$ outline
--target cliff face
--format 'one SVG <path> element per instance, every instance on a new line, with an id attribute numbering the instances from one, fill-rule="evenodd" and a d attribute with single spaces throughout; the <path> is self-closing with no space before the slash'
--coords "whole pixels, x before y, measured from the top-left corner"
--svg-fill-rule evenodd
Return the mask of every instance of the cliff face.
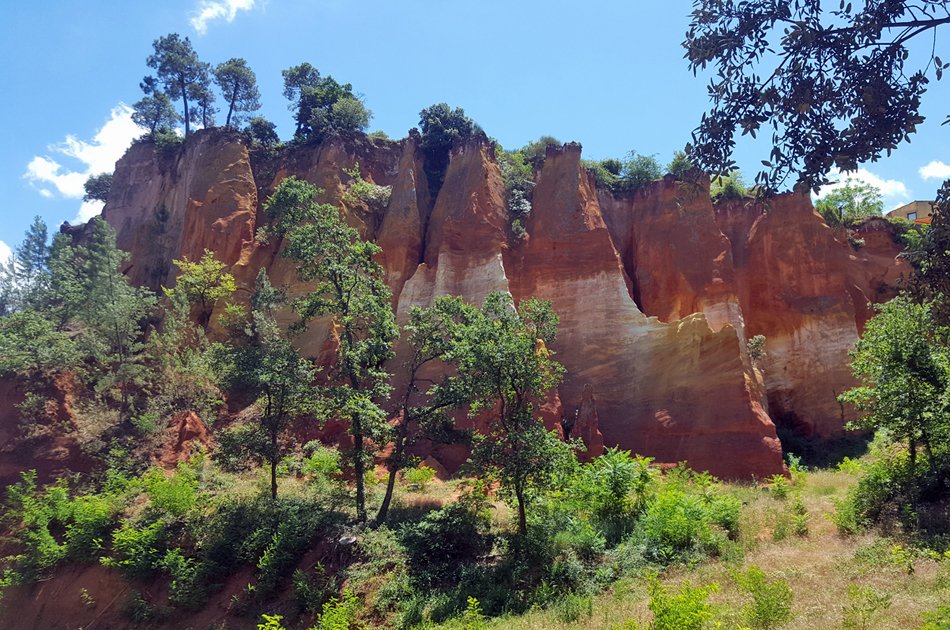
<path id="1" fill-rule="evenodd" d="M 886 299 L 902 267 L 894 259 L 899 251 L 886 225 L 868 226 L 864 249 L 855 250 L 823 223 L 805 198 L 780 197 L 769 212 L 737 203 L 713 206 L 706 189 L 665 179 L 621 200 L 601 190 L 581 165 L 579 144 L 550 150 L 536 177 L 532 211 L 524 222 L 529 237 L 520 240 L 511 234 L 500 172 L 490 144 L 475 139 L 453 150 L 442 187 L 434 197 L 428 189 L 417 137 L 373 143 L 364 138 L 330 140 L 320 146 L 298 148 L 265 167 L 253 164 L 238 138 L 212 131 L 196 133 L 176 156 L 160 156 L 148 145 L 136 145 L 117 165 L 114 188 L 103 215 L 118 231 L 120 245 L 131 252 L 130 278 L 154 288 L 175 281 L 170 260 L 209 249 L 230 266 L 246 296 L 261 266 L 295 295 L 306 291 L 276 243 L 261 245 L 253 239 L 262 200 L 282 177 L 293 174 L 323 187 L 325 201 L 339 203 L 346 178 L 342 170 L 358 163 L 364 180 L 393 188 L 386 208 L 344 207 L 346 219 L 379 244 L 398 319 L 403 322 L 410 308 L 449 293 L 477 303 L 492 291 L 509 291 L 516 300 L 533 297 L 550 300 L 562 320 L 554 351 L 567 370 L 563 384 L 544 406 L 545 421 L 585 440 L 592 456 L 614 445 L 668 462 L 685 461 L 724 477 L 764 476 L 782 471 L 781 451 L 772 418 L 791 422 L 804 431 L 826 436 L 841 432 L 843 416 L 834 396 L 851 384 L 846 354 L 870 313 L 866 302 Z M 303 339 L 303 350 L 316 357 L 332 336 L 330 322 L 315 322 Z M 451 471 L 465 455 L 455 446 L 424 453 Z M 767 357 L 752 365 L 744 341 L 753 335 L 765 334 Z"/>

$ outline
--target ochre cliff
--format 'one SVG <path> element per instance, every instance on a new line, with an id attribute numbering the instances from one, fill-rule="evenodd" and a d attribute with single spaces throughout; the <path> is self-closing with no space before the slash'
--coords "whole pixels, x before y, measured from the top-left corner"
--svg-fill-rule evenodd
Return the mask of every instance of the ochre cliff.
<path id="1" fill-rule="evenodd" d="M 867 303 L 889 298 L 902 269 L 898 247 L 885 222 L 863 226 L 865 247 L 856 249 L 824 224 L 805 197 L 781 196 L 768 208 L 749 202 L 711 203 L 707 186 L 685 184 L 666 178 L 622 199 L 601 190 L 581 164 L 579 144 L 550 149 L 536 173 L 531 212 L 523 222 L 529 236 L 519 240 L 510 229 L 502 178 L 491 143 L 478 137 L 453 150 L 438 194 L 429 190 L 417 134 L 398 142 L 334 137 L 318 146 L 298 147 L 264 160 L 251 156 L 239 137 L 215 130 L 196 133 L 176 155 L 160 155 L 149 144 L 135 145 L 119 163 L 104 217 L 117 229 L 119 245 L 131 252 L 130 278 L 153 288 L 175 282 L 171 260 L 211 250 L 231 268 L 246 298 L 261 267 L 295 296 L 307 291 L 277 243 L 259 244 L 254 238 L 263 200 L 282 178 L 292 174 L 324 188 L 323 200 L 339 204 L 349 176 L 342 172 L 358 163 L 364 180 L 393 188 L 386 208 L 343 207 L 347 221 L 378 242 L 398 321 L 404 321 L 411 306 L 429 304 L 440 295 L 459 295 L 476 304 L 492 291 L 509 291 L 516 301 L 532 297 L 550 300 L 562 323 L 553 349 L 566 368 L 565 380 L 544 406 L 545 422 L 585 441 L 591 457 L 614 445 L 670 463 L 683 460 L 724 477 L 766 476 L 784 470 L 774 420 L 786 422 L 805 433 L 831 437 L 842 430 L 844 416 L 834 396 L 852 384 L 846 354 L 871 312 Z M 333 338 L 329 321 L 317 321 L 302 338 L 302 349 L 316 358 Z M 458 446 L 433 447 L 423 455 L 450 472 L 465 458 Z M 765 334 L 767 356 L 753 364 L 746 349 L 747 338 Z"/>

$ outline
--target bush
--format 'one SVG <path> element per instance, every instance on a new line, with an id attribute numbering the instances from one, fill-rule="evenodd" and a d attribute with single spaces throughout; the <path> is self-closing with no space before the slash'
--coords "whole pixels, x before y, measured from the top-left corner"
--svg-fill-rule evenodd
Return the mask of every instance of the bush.
<path id="1" fill-rule="evenodd" d="M 402 479 L 407 485 L 408 489 L 420 492 L 424 492 L 431 481 L 435 478 L 436 470 L 424 465 L 416 468 L 404 469 L 402 472 Z"/>
<path id="2" fill-rule="evenodd" d="M 112 556 L 102 558 L 102 564 L 118 568 L 131 577 L 138 578 L 147 576 L 160 567 L 161 558 L 167 532 L 162 522 L 155 522 L 145 526 L 138 525 L 127 521 L 117 530 L 113 532 L 112 541 Z"/>
<path id="3" fill-rule="evenodd" d="M 737 535 L 741 503 L 734 497 L 715 493 L 704 495 L 689 494 L 676 483 L 662 489 L 654 500 L 647 508 L 639 524 L 647 546 L 647 557 L 662 562 L 669 562 L 683 556 L 721 552 L 726 538 Z"/>
<path id="4" fill-rule="evenodd" d="M 436 581 L 456 578 L 466 563 L 472 563 L 491 551 L 493 540 L 489 533 L 490 521 L 486 515 L 462 503 L 456 502 L 428 514 L 420 522 L 404 525 L 399 531 L 399 541 L 404 546 L 412 573 L 415 578 Z"/>
<path id="5" fill-rule="evenodd" d="M 566 494 L 565 501 L 570 503 L 572 509 L 588 514 L 592 522 L 604 536 L 608 544 L 615 544 L 633 530 L 637 518 L 647 504 L 654 490 L 654 472 L 650 467 L 650 458 L 633 457 L 628 451 L 610 448 L 601 456 L 584 466 Z"/>
<path id="6" fill-rule="evenodd" d="M 559 598 L 553 609 L 555 618 L 562 623 L 571 624 L 578 622 L 582 618 L 591 618 L 593 610 L 593 601 L 591 596 L 586 594 L 570 593 L 560 598 Z"/>
<path id="7" fill-rule="evenodd" d="M 615 190 L 622 192 L 634 192 L 653 181 L 661 178 L 664 171 L 654 156 L 643 155 L 631 150 L 623 164 Z"/>
<path id="8" fill-rule="evenodd" d="M 740 588 L 752 596 L 752 602 L 745 607 L 743 612 L 744 620 L 751 628 L 768 629 L 783 625 L 792 618 L 791 608 L 793 595 L 785 579 L 768 579 L 765 574 L 759 567 L 751 566 L 745 571 L 736 575 L 736 581 Z"/>
<path id="9" fill-rule="evenodd" d="M 170 574 L 171 578 L 169 585 L 169 600 L 172 605 L 188 609 L 193 609 L 197 607 L 203 602 L 205 594 L 201 577 L 200 565 L 193 559 L 185 557 L 181 550 L 176 548 L 168 550 L 161 562 L 161 566 Z"/>
<path id="10" fill-rule="evenodd" d="M 167 478 L 162 470 L 155 468 L 148 471 L 143 477 L 143 482 L 151 504 L 156 510 L 174 517 L 182 516 L 195 506 L 197 499 L 198 477 L 193 467 L 185 463 L 180 463 L 174 475 Z"/>
<path id="11" fill-rule="evenodd" d="M 696 168 L 684 151 L 676 151 L 671 161 L 666 168 L 666 172 L 676 178 L 677 180 L 682 181 Z"/>
<path id="12" fill-rule="evenodd" d="M 718 590 L 718 584 L 714 583 L 707 586 L 693 587 L 684 582 L 676 592 L 666 588 L 656 577 L 652 577 L 649 584 L 650 601 L 649 608 L 655 617 L 650 626 L 651 630 L 704 630 L 712 618 L 714 610 L 708 599 L 709 595 Z"/>
<path id="13" fill-rule="evenodd" d="M 714 177 L 710 183 L 710 196 L 714 202 L 722 201 L 737 200 L 741 199 L 749 195 L 750 191 L 744 182 L 740 171 L 736 169 L 725 175 Z"/>
<path id="14" fill-rule="evenodd" d="M 919 630 L 946 630 L 950 629 L 950 605 L 943 605 L 934 611 L 924 613 L 923 616 L 924 623 Z"/>
<path id="15" fill-rule="evenodd" d="M 889 608 L 891 604 L 891 599 L 889 595 L 879 592 L 868 586 L 851 584 L 848 589 L 848 603 L 843 610 L 842 628 L 846 630 L 864 630 L 871 627 L 870 623 L 878 613 Z"/>
<path id="16" fill-rule="evenodd" d="M 769 483 L 768 488 L 769 492 L 773 497 L 783 500 L 788 497 L 790 490 L 790 486 L 788 478 L 781 474 L 774 474 L 768 480 Z"/>
<path id="17" fill-rule="evenodd" d="M 342 598 L 331 598 L 324 606 L 314 630 L 350 630 L 355 622 L 359 611 L 359 601 L 352 591 L 347 590 L 343 593 Z"/>

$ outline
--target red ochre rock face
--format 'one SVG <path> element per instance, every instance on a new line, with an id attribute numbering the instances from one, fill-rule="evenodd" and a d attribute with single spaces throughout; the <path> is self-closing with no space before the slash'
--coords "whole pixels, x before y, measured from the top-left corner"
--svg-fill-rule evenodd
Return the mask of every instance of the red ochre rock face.
<path id="1" fill-rule="evenodd" d="M 663 179 L 623 198 L 599 189 L 580 161 L 580 144 L 551 147 L 536 174 L 532 212 L 523 220 L 528 236 L 520 240 L 511 232 L 502 179 L 491 142 L 477 137 L 453 149 L 441 189 L 430 192 L 416 135 L 400 141 L 371 141 L 364 137 L 332 138 L 317 146 L 300 147 L 267 162 L 255 162 L 238 136 L 215 129 L 194 134 L 176 155 L 160 155 L 149 145 L 136 145 L 117 163 L 113 190 L 103 216 L 117 229 L 119 245 L 131 253 L 128 274 L 133 281 L 153 288 L 174 283 L 172 260 L 187 255 L 194 260 L 207 248 L 230 267 L 239 284 L 238 300 L 247 298 L 259 269 L 266 268 L 274 283 L 287 285 L 292 296 L 307 292 L 289 261 L 280 256 L 281 243 L 260 244 L 254 238 L 264 200 L 282 178 L 293 174 L 323 188 L 322 201 L 341 204 L 348 170 L 358 163 L 364 180 L 393 188 L 385 209 L 343 206 L 345 220 L 378 243 L 398 322 L 404 322 L 412 305 L 427 306 L 440 295 L 458 295 L 477 304 L 492 291 L 507 291 L 518 301 L 532 297 L 551 301 L 560 318 L 559 334 L 551 349 L 566 369 L 563 383 L 538 409 L 548 427 L 585 443 L 590 458 L 615 445 L 669 464 L 685 460 L 694 468 L 731 478 L 762 477 L 784 471 L 774 420 L 788 422 L 806 434 L 829 437 L 840 433 L 847 418 L 835 396 L 852 385 L 847 354 L 872 311 L 868 304 L 889 298 L 904 268 L 892 230 L 880 221 L 860 227 L 866 245 L 857 249 L 823 223 L 805 196 L 785 195 L 768 202 L 710 202 L 708 186 Z M 303 352 L 325 361 L 333 342 L 331 321 L 316 321 L 300 339 Z M 451 473 L 467 456 L 459 446 L 420 444 L 420 453 Z M 764 334 L 767 356 L 752 364 L 746 349 L 747 338 Z M 396 372 L 404 351 L 397 346 Z"/>

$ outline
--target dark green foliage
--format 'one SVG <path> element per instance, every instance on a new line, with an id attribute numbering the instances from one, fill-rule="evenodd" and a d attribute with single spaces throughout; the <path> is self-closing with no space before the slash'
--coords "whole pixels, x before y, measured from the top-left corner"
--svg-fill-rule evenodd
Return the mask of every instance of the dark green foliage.
<path id="1" fill-rule="evenodd" d="M 741 174 L 738 169 L 734 169 L 727 174 L 713 177 L 710 182 L 710 196 L 714 202 L 723 201 L 733 201 L 740 200 L 749 195 L 749 191 L 742 178 Z"/>
<path id="2" fill-rule="evenodd" d="M 165 93 L 173 100 L 181 99 L 186 137 L 190 132 L 190 124 L 202 117 L 202 108 L 206 117 L 207 109 L 213 97 L 209 89 L 209 64 L 200 61 L 187 36 L 183 40 L 176 32 L 153 41 L 153 53 L 147 58 L 147 65 L 156 71 L 157 80 L 162 83 Z M 147 95 L 154 95 L 157 82 L 147 78 L 143 83 L 143 88 Z M 199 106 L 197 110 L 190 107 L 189 101 Z M 155 129 L 161 127 L 150 125 L 150 129 L 154 134 Z"/>
<path id="3" fill-rule="evenodd" d="M 870 217 L 881 217 L 883 209 L 883 199 L 879 189 L 867 184 L 857 183 L 847 183 L 841 188 L 833 191 L 815 204 L 815 209 L 825 220 L 829 226 L 850 226 L 857 222 Z"/>
<path id="4" fill-rule="evenodd" d="M 297 262 L 300 279 L 315 284 L 314 291 L 296 301 L 295 306 L 304 323 L 318 316 L 332 316 L 341 327 L 336 366 L 327 374 L 333 384 L 325 389 L 321 404 L 325 414 L 348 418 L 355 446 L 347 454 L 355 475 L 358 520 L 366 521 L 364 474 L 371 457 L 366 444 L 368 438 L 380 443 L 389 430 L 385 414 L 375 401 L 389 394 L 388 375 L 382 366 L 392 355 L 391 345 L 398 332 L 391 306 L 390 292 L 383 279 L 383 269 L 374 258 L 381 250 L 375 243 L 362 240 L 358 232 L 343 221 L 338 207 L 314 202 L 318 190 L 306 182 L 291 177 L 282 181 L 264 207 L 273 222 L 272 231 L 286 234 L 285 255 Z"/>
<path id="5" fill-rule="evenodd" d="M 457 144 L 481 132 L 481 128 L 470 118 L 466 116 L 462 108 L 451 108 L 447 103 L 438 103 L 420 111 L 419 127 L 422 132 L 420 146 L 425 155 L 424 169 L 427 175 L 430 194 L 435 197 L 441 188 L 448 165 L 450 149 Z"/>
<path id="6" fill-rule="evenodd" d="M 771 155 L 763 163 L 766 170 L 756 176 L 756 183 L 774 191 L 794 173 L 798 181 L 815 191 L 828 181 L 827 174 L 834 166 L 846 172 L 889 153 L 912 134 L 921 122 L 920 104 L 931 74 L 939 80 L 946 66 L 928 45 L 937 27 L 950 21 L 950 7 L 941 2 L 927 3 L 923 14 L 914 2 L 845 4 L 813 2 L 781 3 L 763 1 L 701 0 L 696 3 L 684 46 L 693 73 L 711 66 L 715 71 L 708 90 L 713 104 L 693 133 L 692 159 L 705 170 L 722 174 L 735 166 L 731 158 L 738 130 L 753 137 L 764 126 L 771 129 Z M 928 50 L 921 55 L 909 55 L 909 41 L 919 35 Z"/>
<path id="7" fill-rule="evenodd" d="M 518 506 L 519 531 L 525 535 L 527 527 L 527 505 L 535 495 L 548 487 L 564 462 L 573 459 L 570 447 L 553 436 L 534 415 L 533 400 L 541 400 L 560 380 L 563 370 L 546 346 L 555 340 L 558 320 L 549 303 L 536 300 L 524 300 L 515 311 L 508 295 L 493 292 L 485 300 L 480 310 L 460 303 L 460 328 L 447 355 L 458 371 L 446 386 L 471 403 L 470 410 L 473 415 L 484 409 L 498 410 L 488 433 L 475 435 L 472 460 L 479 469 L 496 472 L 501 483 L 503 494 Z"/>
<path id="8" fill-rule="evenodd" d="M 593 172 L 597 185 L 617 194 L 630 194 L 634 193 L 653 181 L 659 179 L 663 176 L 663 168 L 654 156 L 642 155 L 635 151 L 630 151 L 624 160 L 610 159 L 598 161 L 584 161 L 584 165 Z"/>
<path id="9" fill-rule="evenodd" d="M 492 550 L 493 539 L 490 533 L 490 519 L 484 507 L 476 504 L 457 502 L 430 513 L 418 522 L 404 525 L 399 532 L 401 543 L 405 547 L 412 574 L 423 580 L 428 580 L 437 584 L 456 580 L 467 564 L 473 564 Z"/>
<path id="10" fill-rule="evenodd" d="M 260 109 L 260 95 L 257 87 L 256 76 L 248 66 L 246 60 L 239 58 L 233 58 L 216 66 L 213 73 L 215 82 L 221 90 L 228 107 L 225 124 L 229 129 L 232 125 L 232 119 L 236 127 L 244 114 Z"/>
<path id="11" fill-rule="evenodd" d="M 458 143 L 465 140 L 481 130 L 479 126 L 470 118 L 466 116 L 462 108 L 451 108 L 447 103 L 439 103 L 424 109 L 420 112 L 419 127 L 422 133 L 421 148 L 428 153 L 440 153 L 447 152 Z"/>
<path id="12" fill-rule="evenodd" d="M 666 172 L 679 181 L 684 181 L 688 179 L 692 173 L 696 172 L 696 167 L 687 154 L 683 151 L 676 151 L 671 161 L 666 168 Z"/>
<path id="13" fill-rule="evenodd" d="M 250 119 L 245 129 L 245 133 L 250 139 L 252 146 L 259 146 L 266 149 L 270 148 L 279 143 L 279 138 L 276 132 L 276 125 L 265 118 L 261 116 L 255 116 Z"/>
<path id="14" fill-rule="evenodd" d="M 906 232 L 910 242 L 905 255 L 914 267 L 915 272 L 909 281 L 908 292 L 917 301 L 930 301 L 932 315 L 937 323 L 944 328 L 950 329 L 950 181 L 945 181 L 939 191 L 933 208 L 931 225 L 921 235 L 915 230 Z"/>
<path id="15" fill-rule="evenodd" d="M 217 345 L 214 350 L 216 370 L 223 385 L 232 391 L 239 391 L 255 400 L 257 405 L 258 417 L 252 428 L 244 427 L 233 429 L 224 443 L 223 459 L 246 456 L 268 462 L 270 466 L 272 499 L 277 497 L 277 467 L 286 452 L 285 433 L 290 422 L 313 410 L 313 368 L 309 361 L 301 357 L 276 321 L 275 312 L 287 302 L 284 294 L 271 286 L 264 268 L 258 274 L 251 300 L 251 317 L 242 337 L 232 346 Z"/>
<path id="16" fill-rule="evenodd" d="M 168 132 L 182 119 L 174 108 L 171 100 L 165 92 L 154 91 L 144 97 L 133 105 L 132 121 L 141 127 L 145 127 L 148 131 L 148 137 L 154 139 L 158 145 L 159 139 L 156 135 L 161 131 Z"/>
<path id="17" fill-rule="evenodd" d="M 330 132 L 343 132 L 362 131 L 367 126 L 372 115 L 362 102 L 353 92 L 351 84 L 340 84 L 331 77 L 321 77 L 319 71 L 308 63 L 303 63 L 283 71 L 284 87 L 283 95 L 290 101 L 290 109 L 295 112 L 296 127 L 295 138 L 302 141 L 321 141 Z"/>
<path id="18" fill-rule="evenodd" d="M 102 173 L 97 175 L 91 175 L 84 184 L 85 193 L 83 197 L 83 201 L 99 201 L 105 203 L 108 199 L 111 189 L 113 181 L 113 173 Z"/>
<path id="19" fill-rule="evenodd" d="M 623 163 L 616 189 L 621 192 L 634 192 L 663 176 L 663 169 L 654 156 L 640 154 L 632 150 L 627 156 Z"/>
<path id="20" fill-rule="evenodd" d="M 946 346 L 935 340 L 937 327 L 928 304 L 917 304 L 904 297 L 898 297 L 877 308 L 878 314 L 869 321 L 852 355 L 852 372 L 864 384 L 839 396 L 842 401 L 852 404 L 866 414 L 854 424 L 863 429 L 886 430 L 892 438 L 906 443 L 911 471 L 915 466 L 918 445 L 922 445 L 931 469 L 936 467 L 934 449 L 950 445 L 950 426 L 945 411 L 950 400 L 950 361 Z"/>
<path id="21" fill-rule="evenodd" d="M 523 158 L 524 162 L 534 169 L 540 168 L 544 161 L 546 152 L 548 146 L 561 147 L 562 143 L 557 139 L 551 136 L 542 136 L 537 140 L 530 142 L 517 151 Z"/>

